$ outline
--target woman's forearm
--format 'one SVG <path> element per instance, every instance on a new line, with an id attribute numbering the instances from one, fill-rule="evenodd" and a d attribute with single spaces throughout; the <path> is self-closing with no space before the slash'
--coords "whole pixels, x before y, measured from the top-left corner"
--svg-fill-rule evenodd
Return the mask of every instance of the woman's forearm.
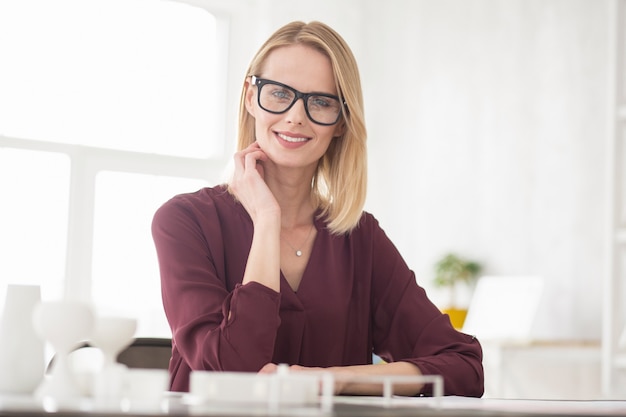
<path id="1" fill-rule="evenodd" d="M 254 226 L 254 234 L 250 250 L 242 283 L 244 284 L 254 281 L 264 285 L 279 293 L 280 289 L 280 217 L 268 216 L 263 219 L 258 219 Z"/>
<path id="2" fill-rule="evenodd" d="M 395 362 L 391 363 L 368 365 L 359 365 L 343 367 L 334 367 L 328 369 L 337 375 L 337 387 L 336 391 L 338 394 L 355 395 L 381 395 L 383 391 L 382 383 L 376 383 L 358 382 L 358 377 L 375 376 L 418 376 L 422 375 L 417 366 L 407 362 Z M 393 385 L 393 393 L 397 395 L 412 396 L 418 394 L 424 385 L 420 383 L 399 383 Z"/>
<path id="3" fill-rule="evenodd" d="M 383 389 L 382 383 L 375 383 L 358 381 L 359 377 L 378 376 L 420 376 L 422 374 L 418 367 L 409 362 L 399 362 L 370 365 L 358 365 L 341 367 L 319 368 L 313 368 L 293 365 L 289 368 L 294 371 L 311 371 L 330 372 L 334 374 L 335 378 L 335 394 L 354 395 L 383 395 Z M 393 393 L 396 395 L 411 396 L 419 394 L 423 386 L 423 383 L 399 383 L 393 385 Z M 274 364 L 268 364 L 259 372 L 264 373 L 275 372 L 278 366 Z"/>

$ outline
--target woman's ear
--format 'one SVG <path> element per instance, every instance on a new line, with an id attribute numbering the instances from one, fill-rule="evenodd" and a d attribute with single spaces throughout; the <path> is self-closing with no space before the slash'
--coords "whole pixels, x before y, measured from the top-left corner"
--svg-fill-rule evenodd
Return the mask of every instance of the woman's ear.
<path id="1" fill-rule="evenodd" d="M 250 77 L 248 77 L 245 82 L 245 93 L 244 100 L 245 106 L 249 114 L 253 117 L 254 117 L 254 111 L 255 107 L 253 104 L 255 90 L 250 82 Z"/>

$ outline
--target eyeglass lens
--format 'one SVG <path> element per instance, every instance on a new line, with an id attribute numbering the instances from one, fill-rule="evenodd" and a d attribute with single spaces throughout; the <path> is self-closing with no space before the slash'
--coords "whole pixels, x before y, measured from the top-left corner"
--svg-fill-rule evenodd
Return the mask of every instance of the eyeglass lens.
<path id="1" fill-rule="evenodd" d="M 287 86 L 267 80 L 263 80 L 258 83 L 259 93 L 259 104 L 265 110 L 274 113 L 282 113 L 288 110 L 300 97 L 304 97 L 305 108 L 309 118 L 315 123 L 328 125 L 336 123 L 341 112 L 341 105 L 339 100 L 331 96 L 315 94 L 303 94 Z"/>

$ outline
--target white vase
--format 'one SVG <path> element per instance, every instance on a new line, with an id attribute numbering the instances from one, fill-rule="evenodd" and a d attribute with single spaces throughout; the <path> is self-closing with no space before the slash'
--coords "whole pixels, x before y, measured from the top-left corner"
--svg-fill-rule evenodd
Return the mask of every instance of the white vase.
<path id="1" fill-rule="evenodd" d="M 32 321 L 33 310 L 41 301 L 40 287 L 33 285 L 16 285 L 10 284 L 7 288 L 4 306 L 0 320 L 0 393 L 19 394 L 32 394 L 43 378 L 45 366 L 44 350 L 45 344 L 36 334 Z"/>
<path id="2" fill-rule="evenodd" d="M 32 317 L 32 321 L 36 332 L 41 338 L 50 344 L 55 353 L 54 360 L 49 374 L 37 388 L 35 392 L 35 397 L 42 400 L 49 399 L 54 400 L 59 407 L 64 407 L 71 404 L 80 396 L 81 388 L 74 371 L 70 365 L 69 354 L 83 341 L 89 339 L 93 326 L 93 312 L 89 305 L 77 301 L 67 300 L 60 300 L 39 303 Z"/>

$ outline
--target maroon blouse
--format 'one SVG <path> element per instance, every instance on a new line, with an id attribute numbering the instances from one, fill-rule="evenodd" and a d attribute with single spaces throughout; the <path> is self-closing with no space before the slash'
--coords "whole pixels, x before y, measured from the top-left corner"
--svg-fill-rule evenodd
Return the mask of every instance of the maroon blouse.
<path id="1" fill-rule="evenodd" d="M 244 208 L 221 186 L 174 197 L 157 211 L 153 220 L 152 231 L 160 266 L 163 303 L 173 336 L 173 348 L 170 369 L 172 391 L 188 391 L 191 370 L 257 371 L 268 362 L 322 367 L 371 364 L 373 351 L 388 362 L 404 361 L 416 364 L 423 374 L 438 374 L 444 377 L 444 390 L 447 395 L 481 396 L 483 392 L 482 350 L 476 338 L 453 330 L 448 318 L 431 303 L 397 250 L 371 214 L 364 212 L 358 226 L 349 234 L 338 236 L 329 233 L 323 220 L 315 220 L 317 234 L 309 261 L 297 292 L 293 291 L 281 274 L 280 294 L 258 283 L 241 284 L 253 235 L 253 223 Z M 431 387 L 427 385 L 424 393 L 428 394 Z"/>

